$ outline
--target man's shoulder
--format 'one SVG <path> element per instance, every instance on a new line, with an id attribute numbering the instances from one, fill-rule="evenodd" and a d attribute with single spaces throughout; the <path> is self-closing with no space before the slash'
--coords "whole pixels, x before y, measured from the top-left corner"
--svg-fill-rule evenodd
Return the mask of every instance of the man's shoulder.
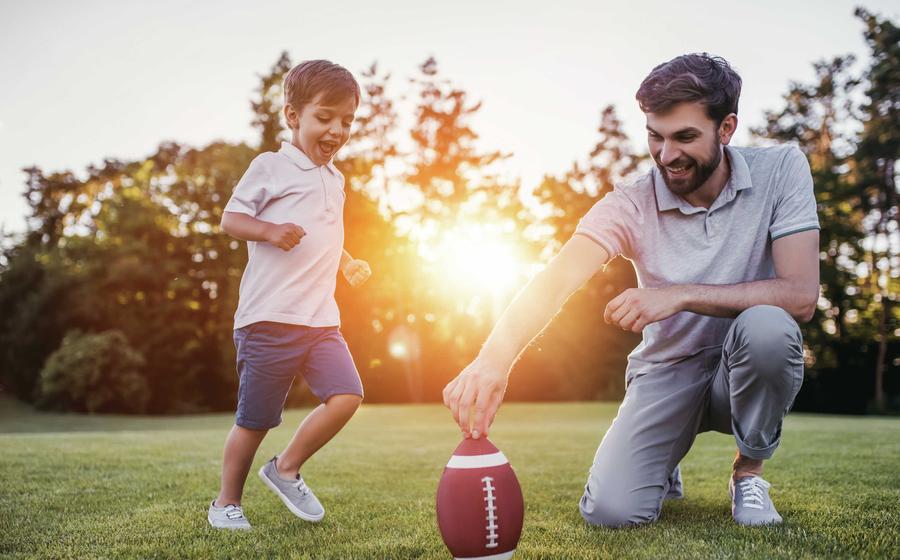
<path id="1" fill-rule="evenodd" d="M 754 146 L 750 147 L 744 146 L 731 148 L 744 159 L 751 171 L 758 169 L 771 169 L 776 168 L 798 157 L 804 157 L 802 153 L 798 147 L 792 144 L 778 144 L 767 146 Z"/>
<path id="2" fill-rule="evenodd" d="M 653 171 L 652 169 L 644 173 L 630 177 L 616 184 L 611 194 L 615 193 L 628 199 L 637 207 L 642 207 L 645 203 L 650 202 L 655 205 L 655 187 L 654 182 Z"/>

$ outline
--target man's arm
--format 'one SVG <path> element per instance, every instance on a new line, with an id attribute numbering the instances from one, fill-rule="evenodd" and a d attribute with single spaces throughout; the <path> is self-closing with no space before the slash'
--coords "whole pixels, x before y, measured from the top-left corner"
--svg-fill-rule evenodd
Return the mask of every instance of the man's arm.
<path id="1" fill-rule="evenodd" d="M 711 316 L 732 317 L 752 306 L 766 304 L 781 307 L 800 323 L 809 321 L 813 316 L 819 296 L 819 262 L 818 253 L 819 239 L 818 230 L 810 230 L 775 240 L 772 245 L 776 279 L 721 286 L 697 285 L 683 287 L 683 310 Z"/>
<path id="2" fill-rule="evenodd" d="M 514 299 L 501 316 L 476 359 L 445 387 L 443 392 L 444 404 L 448 406 L 463 432 L 476 438 L 485 435 L 502 401 L 511 367 L 529 342 L 545 327 L 562 306 L 568 297 L 604 266 L 610 255 L 601 246 L 584 236 L 575 234 L 563 247 L 545 269 L 536 275 Z M 470 412 L 474 404 L 474 422 L 470 427 Z"/>
<path id="3" fill-rule="evenodd" d="M 773 305 L 783 308 L 798 322 L 806 322 L 812 318 L 819 297 L 819 267 L 818 250 L 819 236 L 817 230 L 809 230 L 774 240 L 772 247 L 776 278 L 772 279 L 729 285 L 679 285 L 656 289 L 628 289 L 608 303 L 604 316 L 606 321 L 633 332 L 641 332 L 646 325 L 668 318 L 679 311 L 689 311 L 704 315 L 722 317 L 733 317 L 745 310 L 756 305 Z"/>

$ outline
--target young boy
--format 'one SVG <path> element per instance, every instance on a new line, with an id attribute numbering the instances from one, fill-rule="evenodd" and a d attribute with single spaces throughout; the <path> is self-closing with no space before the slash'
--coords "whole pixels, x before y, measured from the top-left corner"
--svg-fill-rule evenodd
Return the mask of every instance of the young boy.
<path id="1" fill-rule="evenodd" d="M 330 161 L 347 141 L 360 98 L 360 89 L 352 74 L 342 67 L 321 59 L 300 63 L 287 74 L 284 83 L 284 115 L 291 132 L 291 143 L 284 142 L 278 152 L 262 153 L 252 161 L 225 208 L 221 224 L 223 231 L 248 243 L 249 261 L 242 277 L 234 328 L 239 386 L 236 421 L 225 443 L 220 494 L 209 506 L 208 521 L 213 527 L 225 529 L 250 529 L 241 506 L 242 490 L 255 454 L 268 430 L 279 425 L 286 396 L 296 375 L 302 373 L 314 395 L 323 402 L 305 418 L 284 450 L 260 468 L 259 477 L 297 517 L 314 523 L 324 518 L 325 510 L 298 472 L 304 463 L 345 425 L 359 407 L 364 394 L 360 379 L 347 346 L 339 330 L 339 313 L 334 296 L 337 272 L 341 271 L 352 287 L 361 284 L 372 274 L 366 261 L 353 259 L 343 248 L 344 177 Z"/>

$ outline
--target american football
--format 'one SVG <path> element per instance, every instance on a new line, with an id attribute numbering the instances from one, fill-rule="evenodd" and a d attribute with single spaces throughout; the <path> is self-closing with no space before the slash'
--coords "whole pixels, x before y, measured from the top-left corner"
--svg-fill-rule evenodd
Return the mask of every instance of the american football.
<path id="1" fill-rule="evenodd" d="M 524 503 L 520 486 L 514 472 L 505 456 L 487 438 L 463 440 L 453 453 L 444 470 L 438 486 L 436 504 L 438 525 L 445 544 L 455 559 L 506 560 L 513 556 L 521 533 L 524 517 Z"/>

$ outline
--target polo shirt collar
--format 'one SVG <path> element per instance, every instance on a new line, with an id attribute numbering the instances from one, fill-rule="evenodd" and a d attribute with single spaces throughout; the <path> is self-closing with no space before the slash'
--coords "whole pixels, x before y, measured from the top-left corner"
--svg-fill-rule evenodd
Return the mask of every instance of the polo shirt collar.
<path id="1" fill-rule="evenodd" d="M 725 186 L 709 210 L 712 210 L 733 199 L 737 191 L 752 187 L 751 176 L 748 164 L 740 152 L 730 146 L 725 145 L 725 153 L 729 160 L 731 167 L 731 173 Z M 666 185 L 663 177 L 657 166 L 654 165 L 653 172 L 654 187 L 659 211 L 665 211 L 675 209 L 680 209 L 686 213 L 693 213 L 705 210 L 701 208 L 695 208 L 682 198 L 672 192 Z"/>
<path id="2" fill-rule="evenodd" d="M 282 141 L 279 153 L 283 154 L 302 170 L 309 171 L 319 167 L 301 150 L 289 142 Z M 334 166 L 331 160 L 325 166 L 332 174 L 337 175 L 337 170 Z"/>

